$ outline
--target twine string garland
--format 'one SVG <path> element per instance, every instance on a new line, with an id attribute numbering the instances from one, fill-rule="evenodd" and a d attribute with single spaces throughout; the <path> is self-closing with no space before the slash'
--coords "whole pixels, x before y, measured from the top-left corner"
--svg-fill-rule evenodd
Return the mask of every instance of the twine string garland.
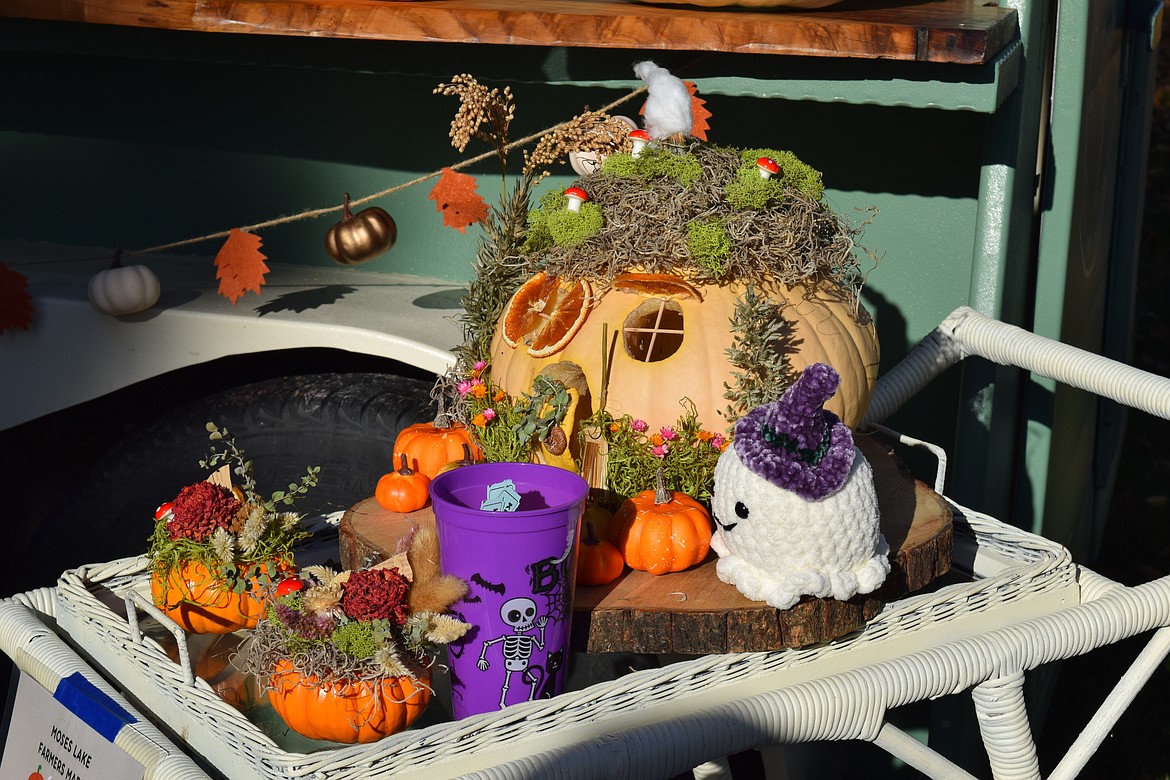
<path id="1" fill-rule="evenodd" d="M 345 206 L 332 206 L 323 208 L 308 210 L 239 227 L 240 232 L 253 232 L 267 228 L 300 221 L 306 221 L 342 211 Z M 212 240 L 227 238 L 231 233 L 230 229 L 181 240 L 123 252 L 123 256 L 149 254 Z M 437 177 L 443 173 L 440 169 L 369 195 L 350 200 L 349 205 L 354 208 L 387 196 Z M 508 143 L 504 149 L 509 151 L 536 141 L 573 120 L 569 120 Z M 452 170 L 460 170 L 496 156 L 498 152 L 493 149 L 446 167 Z M 647 91 L 647 87 L 643 86 L 597 110 L 601 113 L 606 113 Z"/>

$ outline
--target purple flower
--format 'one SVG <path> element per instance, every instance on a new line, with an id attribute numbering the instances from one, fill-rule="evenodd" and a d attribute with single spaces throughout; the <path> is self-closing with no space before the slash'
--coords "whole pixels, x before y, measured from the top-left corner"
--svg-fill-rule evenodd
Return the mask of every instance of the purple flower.
<path id="1" fill-rule="evenodd" d="M 648 424 L 645 420 L 636 419 L 631 422 L 631 429 L 637 432 L 645 432 L 648 428 Z"/>

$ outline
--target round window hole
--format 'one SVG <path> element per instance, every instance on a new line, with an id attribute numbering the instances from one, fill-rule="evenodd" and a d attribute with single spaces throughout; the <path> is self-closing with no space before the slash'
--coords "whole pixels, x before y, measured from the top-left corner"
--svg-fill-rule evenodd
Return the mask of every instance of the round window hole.
<path id="1" fill-rule="evenodd" d="M 674 301 L 662 299 L 651 299 L 644 302 L 628 314 L 623 324 L 623 344 L 628 355 L 637 361 L 646 362 L 656 362 L 668 358 L 677 352 L 683 342 L 683 314 L 680 306 Z"/>

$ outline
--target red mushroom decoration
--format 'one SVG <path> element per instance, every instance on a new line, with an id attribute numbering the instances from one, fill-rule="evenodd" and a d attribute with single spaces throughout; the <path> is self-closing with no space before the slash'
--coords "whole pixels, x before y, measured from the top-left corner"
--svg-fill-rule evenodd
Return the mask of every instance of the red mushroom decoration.
<path id="1" fill-rule="evenodd" d="M 582 189 L 578 187 L 570 187 L 563 192 L 568 200 L 567 207 L 569 211 L 576 212 L 580 210 L 582 203 L 589 201 L 589 195 Z"/>
<path id="2" fill-rule="evenodd" d="M 761 177 L 765 179 L 769 179 L 774 175 L 779 173 L 780 169 L 776 161 L 768 157 L 760 157 L 757 161 L 757 165 Z"/>
<path id="3" fill-rule="evenodd" d="M 647 130 L 641 129 L 635 129 L 629 134 L 632 144 L 631 156 L 635 159 L 639 157 L 643 149 L 649 144 L 651 137 Z"/>

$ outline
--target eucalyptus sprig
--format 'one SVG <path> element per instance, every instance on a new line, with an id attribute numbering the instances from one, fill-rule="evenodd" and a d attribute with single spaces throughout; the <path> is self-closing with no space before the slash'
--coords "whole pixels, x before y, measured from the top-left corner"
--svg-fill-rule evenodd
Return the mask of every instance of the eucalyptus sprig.
<path id="1" fill-rule="evenodd" d="M 217 449 L 213 443 L 209 456 L 199 461 L 200 468 L 214 469 L 226 464 L 234 464 L 232 472 L 239 481 L 233 480 L 233 484 L 238 484 L 249 503 L 254 503 L 264 507 L 270 513 L 276 512 L 277 504 L 292 506 L 298 498 L 305 496 L 318 482 L 320 467 L 309 467 L 298 483 L 289 483 L 287 492 L 282 490 L 274 491 L 267 500 L 257 495 L 253 463 L 237 445 L 226 427 L 221 429 L 213 422 L 207 422 L 205 427 L 209 433 L 209 441 L 223 443 L 223 449 Z"/>

